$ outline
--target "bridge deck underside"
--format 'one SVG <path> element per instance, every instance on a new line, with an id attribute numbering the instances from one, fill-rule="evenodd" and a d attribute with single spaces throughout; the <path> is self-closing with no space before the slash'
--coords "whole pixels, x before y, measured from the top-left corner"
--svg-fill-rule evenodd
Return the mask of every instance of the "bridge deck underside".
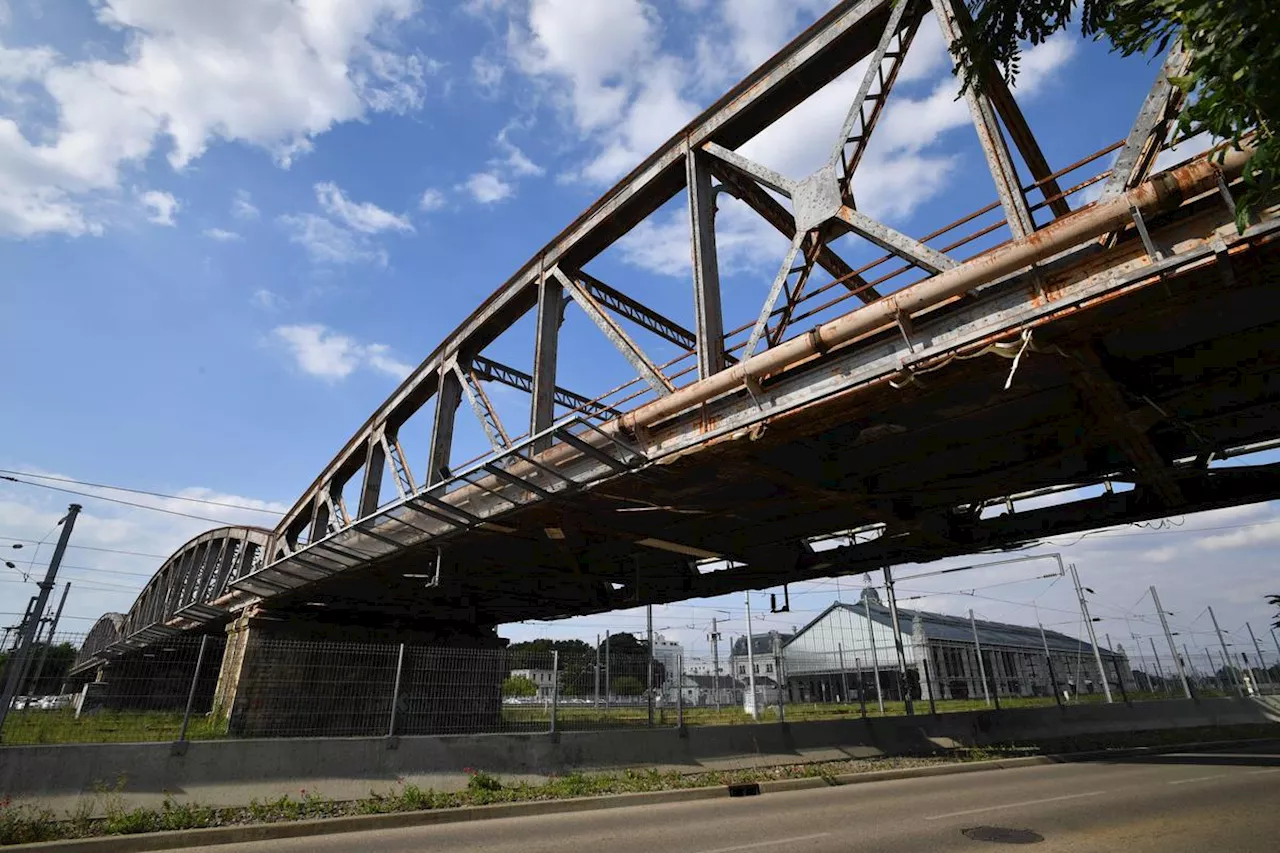
<path id="1" fill-rule="evenodd" d="M 1012 361 L 991 355 L 955 360 L 896 389 L 883 381 L 818 400 L 770 419 L 765 427 L 710 438 L 698 447 L 570 495 L 528 505 L 501 518 L 511 533 L 473 529 L 446 544 L 437 585 L 422 579 L 435 571 L 435 549 L 409 550 L 271 599 L 271 610 L 383 624 L 443 619 L 488 624 L 598 612 L 639 604 L 676 600 L 1016 545 L 1038 537 L 1264 499 L 1280 494 L 1280 471 L 1273 466 L 1208 466 L 1208 453 L 1280 436 L 1280 296 L 1273 285 L 1280 248 L 1265 242 L 1114 297 L 1076 308 L 1039 325 L 1006 390 Z M 1065 484 L 1095 484 L 1110 479 L 1133 489 L 982 519 L 981 506 L 1010 494 Z M 880 522 L 886 527 L 876 540 L 814 554 L 803 539 Z M 744 393 L 694 415 L 714 425 L 718 406 L 739 404 Z M 695 565 L 696 556 L 715 554 L 732 561 L 731 567 Z M 838 352 L 796 369 L 820 372 Z M 878 337 L 899 338 L 897 328 Z M 963 299 L 941 310 L 963 308 Z"/>

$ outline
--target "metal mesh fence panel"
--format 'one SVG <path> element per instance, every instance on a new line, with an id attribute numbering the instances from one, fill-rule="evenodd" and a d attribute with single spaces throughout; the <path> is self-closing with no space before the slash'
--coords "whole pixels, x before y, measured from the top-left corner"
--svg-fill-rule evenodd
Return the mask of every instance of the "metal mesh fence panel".
<path id="1" fill-rule="evenodd" d="M 184 636 L 170 639 L 129 655 L 77 673 L 71 667 L 79 638 L 57 639 L 45 662 L 45 669 L 37 680 L 33 672 L 40 668 L 37 657 L 31 664 L 32 671 L 24 685 L 36 689 L 18 697 L 5 722 L 3 743 L 135 742 L 177 740 L 189 699 L 193 709 L 187 737 L 201 738 L 221 735 L 221 725 L 212 713 L 223 641 L 220 637 L 207 638 L 205 655 L 197 671 L 201 638 Z"/>
<path id="2" fill-rule="evenodd" d="M 663 683 L 676 676 L 661 663 L 654 661 L 653 689 L 649 688 L 649 660 L 646 654 L 622 654 L 600 655 L 598 665 L 596 654 L 561 656 L 561 688 L 557 704 L 557 728 L 561 730 L 581 730 L 648 725 L 650 720 L 650 704 L 653 703 L 653 721 L 655 725 L 675 725 L 674 718 L 668 720 L 663 698 Z"/>
<path id="3" fill-rule="evenodd" d="M 264 638 L 252 641 L 244 651 L 228 719 L 228 734 L 240 737 L 319 736 L 349 736 L 386 734 L 389 724 L 398 655 L 397 645 L 283 640 Z"/>

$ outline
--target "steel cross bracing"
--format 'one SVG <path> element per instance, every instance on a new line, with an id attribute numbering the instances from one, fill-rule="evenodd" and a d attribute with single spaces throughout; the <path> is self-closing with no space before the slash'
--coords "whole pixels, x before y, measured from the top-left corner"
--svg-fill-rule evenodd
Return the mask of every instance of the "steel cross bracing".
<path id="1" fill-rule="evenodd" d="M 1101 203 L 1073 213 L 1066 201 L 1070 192 L 1109 178 L 1105 172 L 1064 192 L 1058 179 L 1114 148 L 1055 172 L 1050 168 L 1015 100 L 994 69 L 979 69 L 986 85 L 964 93 L 997 202 L 953 225 L 919 239 L 879 221 L 857 207 L 860 166 L 920 26 L 939 26 L 949 43 L 970 22 L 963 4 L 952 0 L 845 0 L 668 141 L 529 261 L 435 349 L 345 445 L 270 535 L 213 533 L 183 548 L 162 567 L 104 649 L 125 649 L 154 636 L 227 618 L 229 612 L 374 565 L 414 549 L 442 549 L 470 534 L 511 534 L 520 512 L 649 476 L 656 464 L 741 435 L 757 438 L 767 422 L 860 387 L 911 388 L 957 358 L 974 358 L 1031 330 L 1082 306 L 1145 285 L 1153 268 L 1173 272 L 1271 239 L 1271 221 L 1231 240 L 1216 231 L 1226 214 L 1147 227 L 1143 215 L 1177 212 L 1180 201 L 1212 183 L 1203 162 L 1178 173 L 1177 192 L 1145 182 L 1179 101 L 1167 79 L 1186 59 L 1174 52 L 1120 152 Z M 688 190 L 694 327 L 686 328 L 585 270 L 591 261 L 682 190 Z M 721 192 L 737 198 L 791 242 L 754 323 L 725 331 L 715 233 L 716 199 Z M 743 145 L 818 89 L 864 60 L 867 67 L 826 163 L 806 178 L 786 176 L 741 154 Z M 1075 387 L 1134 471 L 1166 507 L 1228 500 L 1226 491 L 1207 491 L 1156 449 L 1129 411 L 1132 394 L 1086 353 L 1075 362 Z M 632 367 L 636 381 L 597 399 L 557 384 L 559 337 L 566 310 L 579 310 Z M 944 553 L 975 545 L 952 538 L 945 521 L 903 518 L 869 489 L 801 488 L 798 477 L 778 475 L 814 501 L 850 500 L 864 514 Z M 812 574 L 845 566 L 797 541 L 722 555 L 751 567 L 758 586 L 766 563 Z M 531 311 L 536 333 L 527 367 L 510 367 L 483 354 L 486 347 Z M 454 418 L 465 400 L 490 440 L 492 452 L 469 464 L 453 460 Z M 486 382 L 502 383 L 531 395 L 528 433 L 520 437 L 500 420 L 484 388 Z M 1131 234 L 1143 232 L 1142 245 L 1179 248 L 1120 255 L 1106 270 L 1080 264 L 1106 235 Z M 643 534 L 596 529 L 597 536 L 623 536 L 643 550 L 701 558 L 706 549 L 665 539 L 660 526 Z M 415 448 L 425 437 L 401 431 L 414 414 L 434 403 L 425 471 L 412 472 L 400 442 Z M 835 251 L 832 241 L 852 238 L 878 247 L 886 256 L 856 270 Z M 693 573 L 682 577 L 680 591 L 713 591 L 746 582 L 738 572 Z M 937 238 L 993 210 L 1004 217 L 967 238 L 937 247 Z M 630 328 L 677 346 L 684 356 L 659 365 Z M 638 581 L 600 594 L 601 607 L 639 598 Z M 967 242 L 1003 230 L 1010 242 L 972 257 Z M 854 297 L 866 305 L 820 325 L 820 312 Z M 887 327 L 897 331 L 886 341 L 850 348 L 850 342 Z M 887 295 L 902 271 L 914 271 L 912 285 Z M 874 280 L 867 275 L 891 259 L 900 267 Z M 342 499 L 351 484 L 359 484 L 353 514 Z M 824 370 L 811 376 L 802 366 L 823 359 Z M 1029 175 L 1025 185 L 1009 142 Z M 832 279 L 814 288 L 817 269 Z M 1055 276 L 1050 300 L 1043 282 Z"/>

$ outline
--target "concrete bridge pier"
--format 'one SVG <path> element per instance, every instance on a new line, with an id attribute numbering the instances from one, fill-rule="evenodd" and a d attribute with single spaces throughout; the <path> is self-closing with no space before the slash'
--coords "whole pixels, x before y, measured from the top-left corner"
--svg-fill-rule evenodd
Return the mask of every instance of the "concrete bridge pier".
<path id="1" fill-rule="evenodd" d="M 501 722 L 501 684 L 506 675 L 505 642 L 497 636 L 495 627 L 460 623 L 385 626 L 335 623 L 256 610 L 230 622 L 214 698 L 214 711 L 227 720 L 230 733 L 239 736 L 367 736 L 391 733 L 393 700 L 396 706 L 394 734 L 431 734 L 491 731 Z"/>

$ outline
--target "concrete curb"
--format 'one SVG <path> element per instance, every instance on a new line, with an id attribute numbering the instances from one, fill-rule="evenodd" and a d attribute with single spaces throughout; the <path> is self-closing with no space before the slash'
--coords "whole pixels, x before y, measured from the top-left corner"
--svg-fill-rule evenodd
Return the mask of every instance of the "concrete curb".
<path id="1" fill-rule="evenodd" d="M 344 833 L 435 825 L 504 818 L 557 814 L 732 797 L 731 786 L 709 787 L 488 805 L 423 811 L 341 817 L 127 835 L 119 835 L 5 846 L 4 851 L 55 853 L 127 853 L 274 840 Z M 1245 740 L 1205 742 L 1051 755 L 1040 755 L 845 774 L 834 776 L 765 781 L 744 787 L 756 789 L 743 794 L 765 794 L 903 779 L 910 779 L 1075 762 L 1103 758 L 1120 758 L 1217 748 L 1280 743 L 1275 737 Z"/>

